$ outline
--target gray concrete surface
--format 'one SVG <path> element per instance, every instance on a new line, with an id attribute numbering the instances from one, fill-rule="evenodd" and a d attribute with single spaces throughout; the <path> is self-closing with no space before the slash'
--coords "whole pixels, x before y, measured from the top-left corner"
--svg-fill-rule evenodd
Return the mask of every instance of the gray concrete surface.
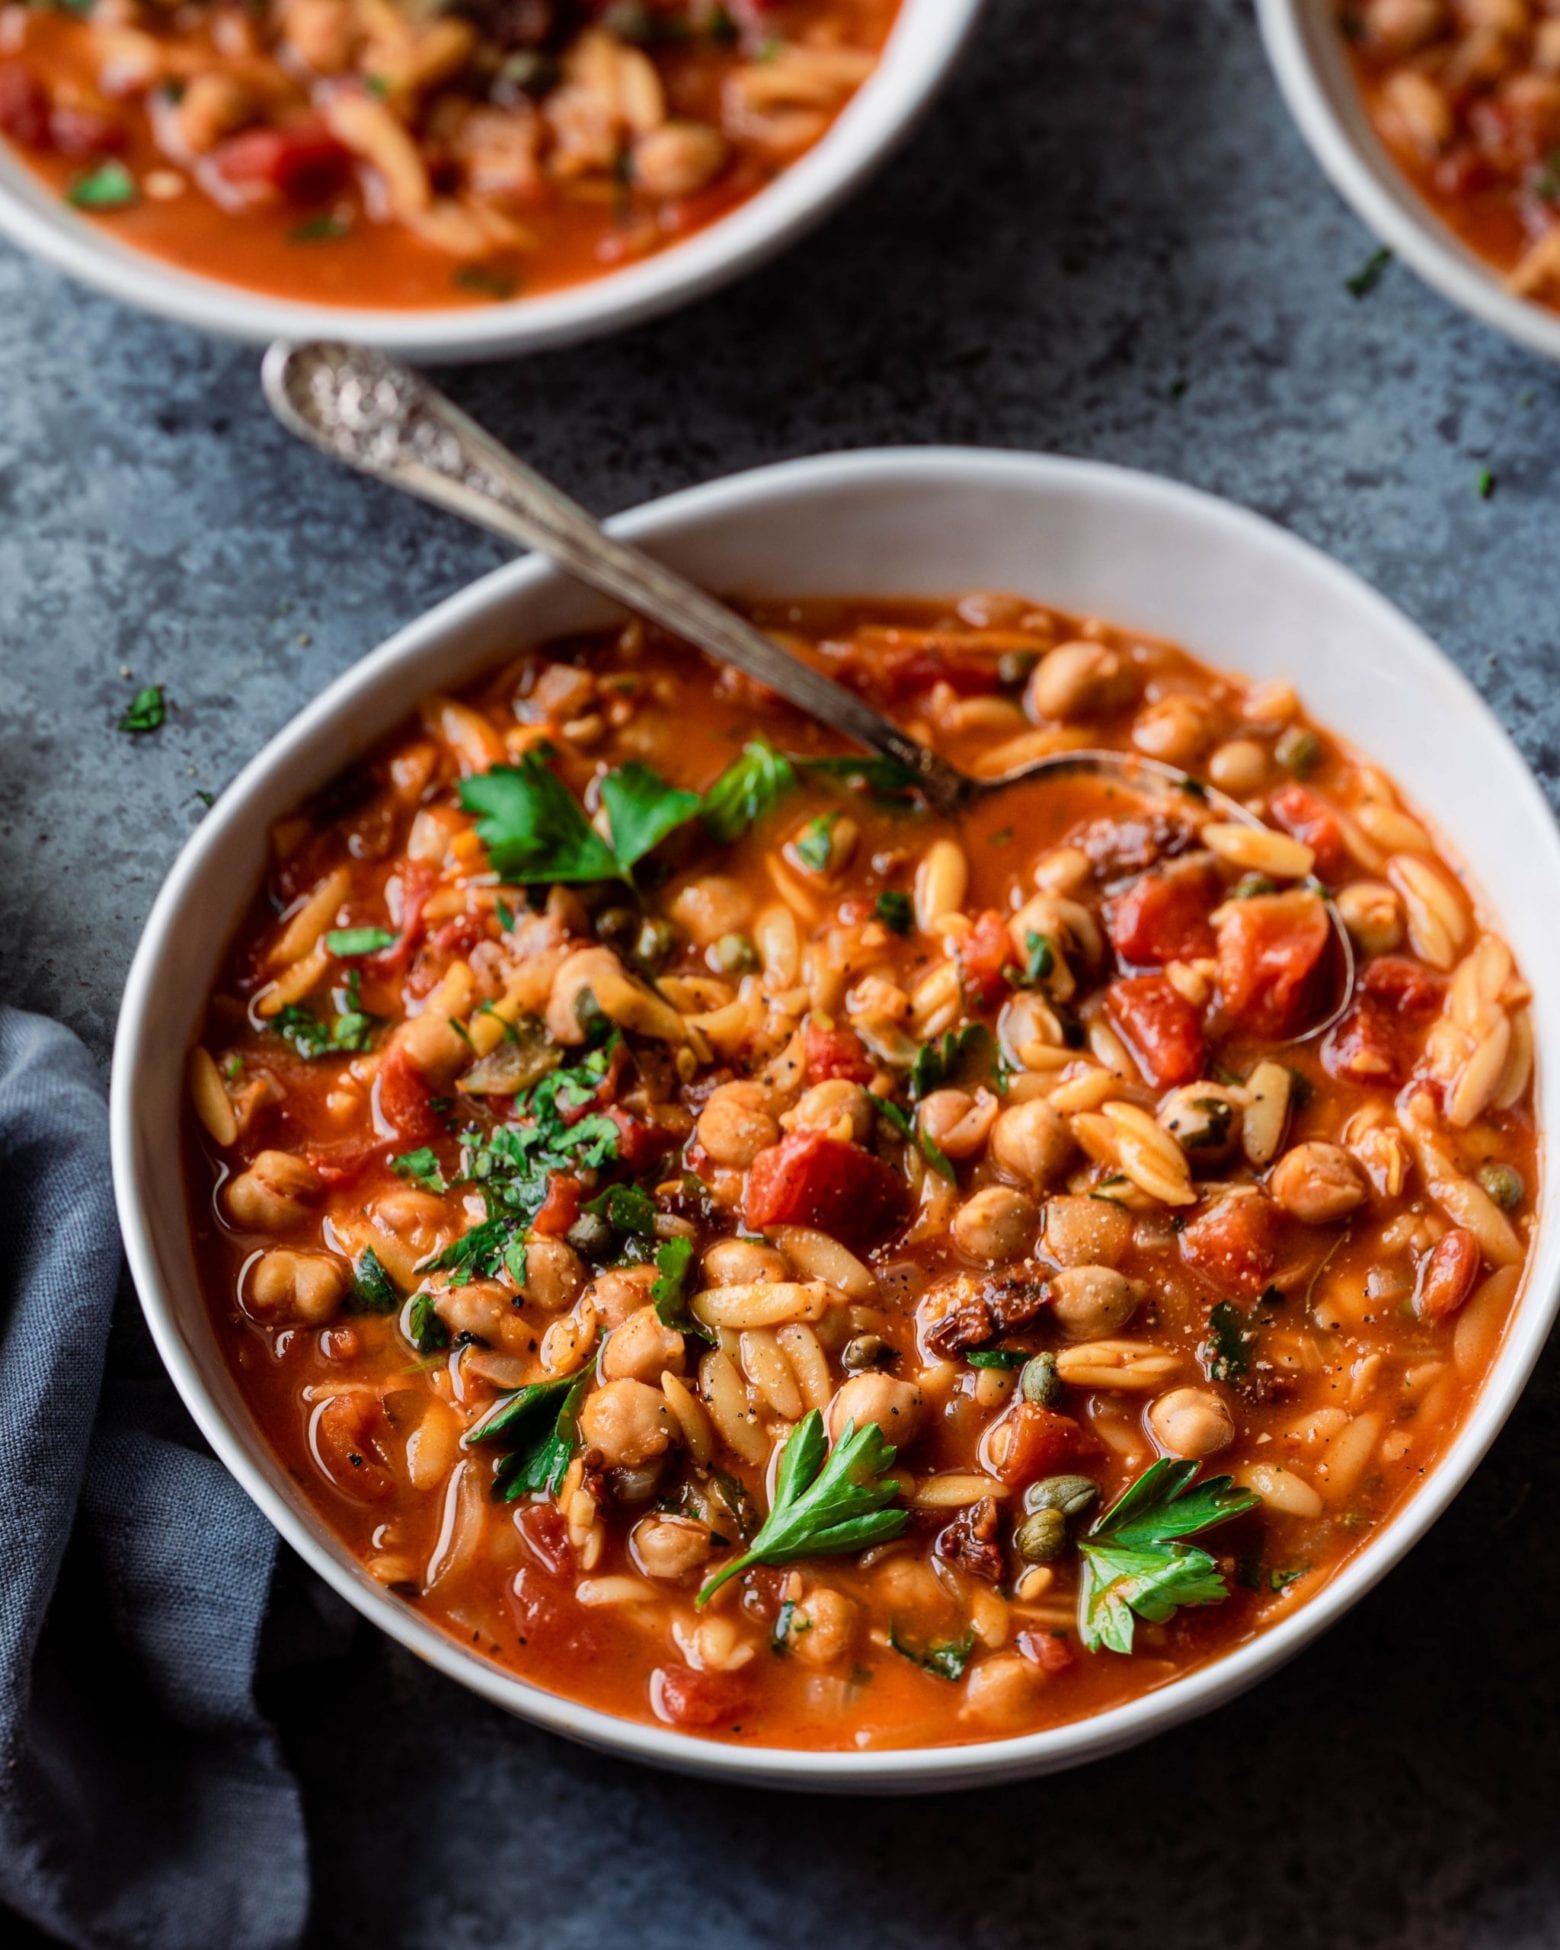
<path id="1" fill-rule="evenodd" d="M 984 33 L 938 112 L 888 173 L 815 238 L 736 290 L 610 344 L 452 378 L 456 396 L 600 511 L 767 459 L 866 443 L 960 441 L 1088 454 L 1179 476 L 1278 518 L 1362 572 L 1426 627 L 1487 693 L 1552 794 L 1560 784 L 1556 635 L 1558 377 L 1392 268 L 1365 299 L 1345 288 L 1374 245 L 1326 187 L 1284 114 L 1242 0 L 993 0 Z M 788 1947 L 837 1933 L 874 1950 L 1292 1946 L 1294 1950 L 1532 1950 L 1560 1943 L 1560 1681 L 1552 1510 L 1560 1491 L 1560 1389 L 1552 1356 L 1478 1479 L 1408 1565 L 1286 1674 L 1217 1716 L 1120 1760 L 1026 1789 L 922 1803 L 807 1801 L 696 1787 L 592 1757 L 511 1724 L 359 1629 L 347 1657 L 291 1674 L 276 1703 L 306 1787 L 315 1844 L 321 1946 Z M 0 993 L 69 1020 L 105 1058 L 125 967 L 152 894 L 211 791 L 333 674 L 395 626 L 499 559 L 497 547 L 334 471 L 276 431 L 257 398 L 254 356 L 139 319 L 0 248 Z M 176 708 L 155 738 L 125 739 L 112 726 L 136 683 L 163 681 Z"/>

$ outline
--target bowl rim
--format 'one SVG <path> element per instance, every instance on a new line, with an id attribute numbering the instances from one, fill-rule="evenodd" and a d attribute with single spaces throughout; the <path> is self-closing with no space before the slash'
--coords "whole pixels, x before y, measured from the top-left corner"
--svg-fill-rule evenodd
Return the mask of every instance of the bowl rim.
<path id="1" fill-rule="evenodd" d="M 1447 300 L 1531 351 L 1560 362 L 1560 316 L 1505 289 L 1497 272 L 1460 240 L 1415 191 L 1374 132 L 1351 90 L 1340 107 L 1340 77 L 1348 77 L 1340 46 L 1336 65 L 1329 46 L 1334 33 L 1329 0 L 1256 0 L 1259 23 L 1268 58 L 1291 116 L 1331 183 L 1369 229 Z M 1335 68 L 1331 85 L 1324 69 Z"/>
<path id="2" fill-rule="evenodd" d="M 323 1522 L 295 1510 L 264 1469 L 254 1465 L 181 1340 L 175 1308 L 162 1288 L 151 1226 L 141 1209 L 140 1179 L 153 1169 L 137 1136 L 133 1108 L 142 1074 L 167 1062 L 167 1045 L 150 1029 L 158 970 L 177 950 L 181 916 L 205 892 L 206 861 L 272 773 L 323 728 L 346 721 L 404 668 L 424 663 L 521 599 L 569 579 L 530 556 L 489 573 L 410 622 L 336 678 L 277 733 L 237 775 L 181 851 L 151 909 L 126 982 L 114 1050 L 111 1124 L 115 1193 L 129 1264 L 151 1336 L 179 1393 L 205 1439 L 284 1539 L 337 1593 L 404 1647 L 481 1697 L 534 1724 L 604 1750 L 681 1772 L 780 1787 L 866 1792 L 982 1785 L 1044 1773 L 1107 1755 L 1170 1728 L 1235 1696 L 1298 1653 L 1361 1599 L 1420 1539 L 1461 1490 L 1511 1412 L 1544 1346 L 1560 1304 L 1560 1282 L 1537 1279 L 1547 1236 L 1560 1229 L 1560 1205 L 1547 1173 L 1529 1275 L 1489 1374 L 1450 1447 L 1407 1503 L 1314 1598 L 1236 1649 L 1101 1714 L 1001 1740 L 856 1752 L 728 1745 L 621 1718 L 549 1692 L 479 1657 L 371 1581 Z M 613 532 L 643 542 L 695 531 L 700 524 L 843 488 L 861 494 L 906 486 L 941 495 L 975 486 L 1106 492 L 1123 502 L 1197 521 L 1211 537 L 1293 555 L 1393 637 L 1449 722 L 1477 718 L 1509 759 L 1507 785 L 1533 816 L 1524 840 L 1535 870 L 1560 888 L 1560 833 L 1543 792 L 1486 702 L 1419 627 L 1351 570 L 1260 515 L 1189 486 L 1107 463 L 964 447 L 870 449 L 782 462 L 672 493 L 612 519 Z"/>
<path id="3" fill-rule="evenodd" d="M 275 297 L 177 266 L 116 238 L 67 206 L 0 141 L 0 233 L 68 274 L 134 307 L 220 337 L 250 342 L 338 338 L 415 360 L 480 361 L 574 344 L 627 328 L 688 304 L 757 267 L 833 212 L 909 135 L 947 78 L 986 0 L 904 0 L 878 66 L 818 143 L 761 190 L 720 219 L 648 258 L 573 286 L 489 305 L 401 310 L 351 307 Z"/>

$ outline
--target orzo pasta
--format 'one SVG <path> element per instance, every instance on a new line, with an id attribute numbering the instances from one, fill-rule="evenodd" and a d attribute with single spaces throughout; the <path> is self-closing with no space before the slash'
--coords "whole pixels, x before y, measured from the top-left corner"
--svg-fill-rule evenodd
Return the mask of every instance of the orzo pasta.
<path id="1" fill-rule="evenodd" d="M 275 833 L 272 871 L 235 943 L 189 1068 L 191 1210 L 214 1315 L 248 1401 L 323 1518 L 384 1585 L 472 1649 L 562 1694 L 720 1739 L 829 1748 L 979 1740 L 1076 1718 L 1154 1687 L 1252 1636 L 1319 1589 L 1435 1464 L 1493 1356 L 1522 1278 L 1536 1191 L 1526 987 L 1507 949 L 1388 780 L 1303 716 L 1291 691 L 1216 676 L 1176 649 L 1006 596 L 787 607 L 759 619 L 976 771 L 1021 742 L 1151 750 L 1188 774 L 1186 789 L 1153 795 L 1095 777 L 1048 783 L 989 800 L 957 827 L 931 814 L 890 766 L 844 754 L 812 725 L 638 625 L 533 651 L 463 698 L 444 696 Z M 1351 931 L 1359 975 L 1347 1012 L 1318 1037 L 1341 976 L 1329 901 Z M 1226 779 L 1266 830 L 1221 816 L 1202 779 Z"/>
<path id="2" fill-rule="evenodd" d="M 751 197 L 819 139 L 876 66 L 899 0 L 29 0 L 0 0 L 0 132 L 75 205 L 129 242 L 195 271 L 282 296 L 346 305 L 420 307 L 481 302 L 591 279 L 687 236 Z"/>

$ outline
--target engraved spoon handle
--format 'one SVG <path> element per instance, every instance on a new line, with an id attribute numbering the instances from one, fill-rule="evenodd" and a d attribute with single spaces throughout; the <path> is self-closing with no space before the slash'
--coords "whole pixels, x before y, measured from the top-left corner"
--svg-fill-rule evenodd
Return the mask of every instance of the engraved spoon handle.
<path id="1" fill-rule="evenodd" d="M 277 344 L 266 352 L 261 378 L 267 401 L 288 430 L 367 475 L 401 488 L 515 543 L 540 551 L 579 580 L 741 671 L 848 738 L 905 766 L 939 810 L 953 814 L 975 794 L 976 784 L 870 707 L 865 701 L 783 649 L 742 617 L 665 565 L 605 532 L 595 518 L 505 448 L 416 373 L 373 352 L 337 344 Z"/>

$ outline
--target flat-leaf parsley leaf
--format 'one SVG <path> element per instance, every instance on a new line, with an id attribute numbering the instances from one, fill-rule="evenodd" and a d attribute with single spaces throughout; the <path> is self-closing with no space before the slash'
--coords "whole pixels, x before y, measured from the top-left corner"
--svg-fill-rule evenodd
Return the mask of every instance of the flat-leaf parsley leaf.
<path id="1" fill-rule="evenodd" d="M 1199 1547 L 1179 1541 L 1255 1508 L 1261 1499 L 1222 1475 L 1194 1484 L 1199 1464 L 1161 1458 L 1139 1477 L 1078 1543 L 1083 1573 L 1079 1596 L 1081 1636 L 1089 1651 L 1106 1648 L 1125 1655 L 1132 1651 L 1135 1617 L 1160 1623 L 1182 1607 L 1221 1603 L 1229 1593 L 1212 1557 Z"/>

